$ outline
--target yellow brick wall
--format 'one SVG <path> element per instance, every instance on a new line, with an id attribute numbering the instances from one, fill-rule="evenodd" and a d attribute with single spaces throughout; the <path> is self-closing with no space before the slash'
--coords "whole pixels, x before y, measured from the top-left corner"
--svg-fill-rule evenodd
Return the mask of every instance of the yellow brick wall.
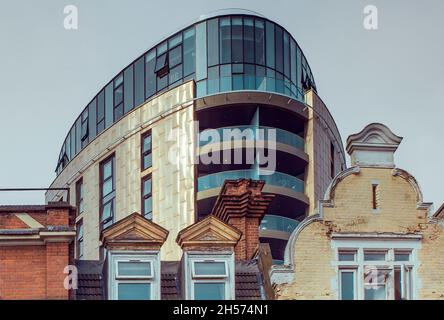
<path id="1" fill-rule="evenodd" d="M 116 208 L 115 217 L 117 221 L 135 212 L 141 212 L 141 178 L 146 172 L 142 174 L 140 170 L 141 158 L 141 134 L 147 130 L 152 129 L 153 138 L 152 143 L 153 165 L 152 171 L 153 183 L 153 221 L 171 231 L 162 251 L 162 260 L 178 260 L 181 254 L 180 249 L 175 243 L 177 231 L 194 222 L 194 170 L 190 169 L 191 164 L 182 162 L 181 166 L 174 168 L 168 160 L 167 154 L 171 144 L 165 140 L 169 129 L 178 128 L 193 132 L 193 82 L 190 81 L 151 100 L 129 113 L 108 129 L 104 131 L 75 157 L 54 181 L 50 187 L 69 187 L 71 191 L 71 204 L 76 205 L 75 192 L 75 184 L 82 176 L 84 185 L 84 202 L 85 212 L 76 220 L 83 219 L 84 231 L 84 254 L 83 259 L 99 259 L 99 207 L 100 203 L 99 178 L 99 163 L 114 152 L 116 159 Z M 47 192 L 46 201 L 59 200 L 60 193 L 54 192 Z M 192 139 L 187 148 L 193 148 Z M 186 169 L 190 174 L 184 175 Z M 161 114 L 165 115 L 160 119 Z"/>
<path id="2" fill-rule="evenodd" d="M 335 273 L 334 269 L 331 266 L 331 262 L 334 257 L 334 253 L 331 248 L 330 241 L 326 235 L 329 231 L 329 227 L 320 222 L 315 221 L 304 228 L 300 234 L 295 244 L 295 273 L 294 282 L 288 285 L 281 285 L 276 288 L 276 295 L 277 299 L 289 300 L 294 299 L 298 300 L 305 299 L 334 299 L 330 286 L 330 282 Z"/>
<path id="3" fill-rule="evenodd" d="M 310 223 L 301 231 L 295 243 L 294 251 L 295 259 L 295 271 L 293 283 L 278 285 L 276 289 L 278 299 L 337 299 L 332 283 L 336 276 L 336 269 L 331 263 L 334 258 L 334 252 L 331 246 L 330 236 L 332 232 L 360 232 L 413 233 L 422 235 L 421 246 L 418 253 L 418 298 L 423 299 L 444 299 L 444 237 L 442 225 L 428 221 L 426 209 L 417 209 L 418 196 L 411 184 L 403 177 L 391 175 L 393 169 L 385 168 L 361 168 L 359 174 L 350 174 L 340 181 L 334 189 L 333 201 L 334 207 L 323 207 L 324 220 Z M 372 185 L 375 181 L 379 183 L 379 209 L 376 213 L 372 207 Z"/>

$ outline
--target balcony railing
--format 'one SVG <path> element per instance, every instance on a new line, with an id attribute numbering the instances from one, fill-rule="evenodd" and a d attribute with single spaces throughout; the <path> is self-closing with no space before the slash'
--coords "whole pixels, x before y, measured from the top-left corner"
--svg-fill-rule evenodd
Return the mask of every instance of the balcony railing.
<path id="1" fill-rule="evenodd" d="M 222 186 L 225 180 L 234 180 L 244 178 L 248 179 L 263 180 L 265 181 L 266 185 L 270 185 L 280 187 L 288 188 L 294 190 L 294 191 L 304 193 L 304 181 L 297 178 L 293 176 L 283 173 L 279 172 L 275 172 L 268 175 L 259 174 L 259 170 L 255 169 L 247 169 L 243 170 L 225 171 L 207 175 L 198 178 L 198 192 L 202 191 L 215 188 Z"/>
<path id="2" fill-rule="evenodd" d="M 289 80 L 287 79 L 278 79 L 277 77 L 265 76 L 257 76 L 245 74 L 237 74 L 229 76 L 223 76 L 206 80 L 206 92 L 202 92 L 198 85 L 197 95 L 201 96 L 233 91 L 240 90 L 251 90 L 269 92 L 273 92 L 289 96 L 297 100 L 305 103 L 304 93 L 302 88 L 298 87 Z"/>
<path id="3" fill-rule="evenodd" d="M 281 216 L 273 215 L 265 215 L 262 221 L 260 226 L 260 230 L 264 230 L 277 231 L 284 232 L 290 234 L 294 231 L 300 222 L 296 220 Z"/>
<path id="4" fill-rule="evenodd" d="M 208 140 L 205 136 L 198 142 L 201 147 L 214 142 L 235 141 L 244 140 L 249 141 L 262 139 L 263 140 L 268 141 L 270 136 L 270 130 L 275 130 L 276 142 L 285 144 L 304 151 L 304 139 L 298 135 L 282 129 L 261 126 L 247 125 L 242 126 L 224 127 L 222 128 L 210 129 L 216 131 L 218 140 L 213 142 L 211 133 L 209 131 L 204 131 L 209 133 Z"/>

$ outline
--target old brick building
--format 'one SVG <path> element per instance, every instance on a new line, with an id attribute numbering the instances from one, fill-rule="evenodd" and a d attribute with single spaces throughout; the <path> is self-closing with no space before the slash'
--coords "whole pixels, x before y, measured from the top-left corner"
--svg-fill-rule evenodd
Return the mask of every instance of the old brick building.
<path id="1" fill-rule="evenodd" d="M 42 206 L 0 206 L 0 299 L 69 299 L 69 291 L 64 288 L 65 272 L 65 267 L 73 263 L 73 244 L 75 236 L 75 229 L 73 224 L 74 214 L 74 209 L 66 203 L 52 203 Z"/>
<path id="2" fill-rule="evenodd" d="M 286 250 L 284 266 L 272 266 L 271 278 L 276 287 L 276 294 L 279 299 L 379 299 L 444 299 L 444 239 L 442 209 L 433 216 L 430 203 L 425 203 L 420 189 L 414 177 L 404 170 L 397 168 L 394 164 L 394 153 L 403 138 L 394 135 L 385 125 L 374 123 L 367 126 L 359 133 L 350 136 L 347 141 L 347 150 L 351 157 L 352 166 L 335 177 L 325 194 L 324 200 L 320 201 L 317 213 L 306 218 L 293 233 Z"/>

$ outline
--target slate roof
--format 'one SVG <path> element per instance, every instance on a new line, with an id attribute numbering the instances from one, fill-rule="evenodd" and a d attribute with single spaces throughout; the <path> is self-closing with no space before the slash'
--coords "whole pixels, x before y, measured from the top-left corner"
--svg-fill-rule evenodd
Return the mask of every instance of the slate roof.
<path id="1" fill-rule="evenodd" d="M 81 300 L 102 300 L 106 299 L 105 292 L 105 285 L 103 267 L 104 261 L 91 261 L 81 260 L 77 261 L 78 273 L 78 288 L 75 292 L 76 299 Z M 235 263 L 235 286 L 236 300 L 260 300 L 265 299 L 263 287 L 263 282 L 261 274 L 257 265 L 254 261 L 243 261 Z M 161 300 L 178 300 L 183 299 L 183 291 L 181 287 L 180 270 L 180 261 L 161 261 Z"/>
<path id="2" fill-rule="evenodd" d="M 105 297 L 103 275 L 103 261 L 94 261 L 80 260 L 75 262 L 78 269 L 78 288 L 75 292 L 75 296 L 77 300 L 103 300 Z"/>

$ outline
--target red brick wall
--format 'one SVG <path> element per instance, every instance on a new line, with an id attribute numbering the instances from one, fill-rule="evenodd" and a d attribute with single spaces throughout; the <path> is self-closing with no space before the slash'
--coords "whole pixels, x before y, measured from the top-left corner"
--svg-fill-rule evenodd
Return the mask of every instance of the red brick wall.
<path id="1" fill-rule="evenodd" d="M 235 254 L 236 260 L 248 260 L 252 258 L 259 244 L 259 227 L 260 219 L 253 217 L 244 216 L 242 217 L 233 217 L 228 219 L 228 224 L 233 226 L 242 232 L 241 238 L 235 247 Z"/>
<path id="2" fill-rule="evenodd" d="M 48 239 L 41 238 L 37 239 L 39 243 L 31 244 L 22 238 L 19 230 L 18 234 L 10 234 L 12 239 L 17 236 L 13 243 L 6 241 L 0 243 L 0 299 L 69 299 L 69 291 L 64 288 L 65 277 L 64 268 L 73 262 L 73 251 L 70 247 L 70 239 L 60 238 L 56 241 L 52 242 Z M 37 220 L 45 226 L 73 226 L 73 220 L 69 217 L 74 211 L 64 208 L 49 208 L 45 210 L 32 212 L 32 217 Z M 29 229 L 30 227 L 25 224 L 12 213 L 1 213 L 0 218 L 0 229 Z M 46 231 L 51 235 L 51 229 Z"/>
<path id="3" fill-rule="evenodd" d="M 0 299 L 46 299 L 46 246 L 18 246 L 16 247 L 0 247 Z"/>

